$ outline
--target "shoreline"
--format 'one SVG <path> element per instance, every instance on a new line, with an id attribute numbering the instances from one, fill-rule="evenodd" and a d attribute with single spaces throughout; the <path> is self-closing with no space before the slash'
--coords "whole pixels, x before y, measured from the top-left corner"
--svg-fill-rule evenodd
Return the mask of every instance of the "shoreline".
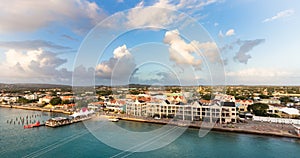
<path id="1" fill-rule="evenodd" d="M 288 138 L 299 139 L 300 141 L 300 137 L 299 137 L 295 135 L 282 133 L 276 132 L 263 131 L 255 130 L 247 130 L 235 128 L 231 128 L 217 127 L 215 126 L 211 128 L 212 131 L 227 132 L 236 133 L 247 134 L 258 135 L 267 136 L 271 136 L 284 138 Z M 156 124 L 165 125 L 167 124 L 176 126 L 180 126 L 180 124 L 172 122 L 167 122 L 156 120 L 148 120 L 136 118 L 124 117 L 119 117 L 119 119 L 127 121 L 139 122 L 143 123 Z M 200 129 L 200 128 L 205 129 L 211 129 L 208 127 L 202 126 L 199 124 L 188 124 L 190 125 L 185 125 L 189 128 Z"/>
<path id="2" fill-rule="evenodd" d="M 233 133 L 250 134 L 255 135 L 272 136 L 286 138 L 300 139 L 300 137 L 299 136 L 284 132 L 274 132 L 263 130 L 254 130 L 234 128 L 227 127 L 215 126 L 211 128 L 207 126 L 206 127 L 201 125 L 202 124 L 195 124 L 188 122 L 190 124 L 184 124 L 186 123 L 180 121 L 176 122 L 167 121 L 163 120 L 153 120 L 140 118 L 136 118 L 125 116 L 116 115 L 115 117 L 121 120 L 137 122 L 155 124 L 165 125 L 167 124 L 177 126 L 188 126 L 188 128 L 201 129 L 199 128 L 206 129 L 211 129 L 212 131 L 229 132 Z M 26 110 L 38 111 L 47 112 L 61 113 L 70 115 L 73 113 L 62 110 L 56 110 L 43 108 L 37 107 L 24 106 L 10 105 L 0 105 L 0 108 L 12 108 Z M 254 123 L 258 125 L 263 124 L 260 122 L 256 122 Z M 237 123 L 232 125 L 242 125 Z M 112 115 L 103 115 L 106 116 L 114 116 Z M 268 124 L 271 125 L 273 124 Z"/>
<path id="3" fill-rule="evenodd" d="M 9 105 L 0 105 L 0 107 L 5 108 L 12 108 L 17 109 L 28 110 L 37 111 L 48 112 L 61 113 L 71 115 L 72 113 L 73 112 L 69 112 L 64 110 L 50 109 L 37 107 L 25 106 Z"/>

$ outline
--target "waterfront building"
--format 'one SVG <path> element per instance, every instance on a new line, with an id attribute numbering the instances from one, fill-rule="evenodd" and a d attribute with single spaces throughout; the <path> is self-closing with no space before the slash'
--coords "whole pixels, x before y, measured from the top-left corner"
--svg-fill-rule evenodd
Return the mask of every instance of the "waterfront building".
<path id="1" fill-rule="evenodd" d="M 137 100 L 134 101 L 136 102 L 127 102 L 126 105 L 126 114 L 136 116 L 148 116 L 146 115 L 147 111 L 147 104 L 144 102 L 142 103 Z"/>
<path id="2" fill-rule="evenodd" d="M 169 118 L 173 118 L 181 120 L 198 121 L 205 120 L 210 122 L 214 122 L 229 123 L 229 122 L 236 123 L 237 121 L 236 107 L 234 102 L 222 102 L 218 105 L 219 104 L 214 104 L 208 105 L 200 103 L 197 100 L 190 104 L 172 104 L 167 100 L 159 102 L 140 102 L 137 100 L 134 102 L 128 102 L 126 105 L 126 114 L 135 116 L 150 117 Z"/>

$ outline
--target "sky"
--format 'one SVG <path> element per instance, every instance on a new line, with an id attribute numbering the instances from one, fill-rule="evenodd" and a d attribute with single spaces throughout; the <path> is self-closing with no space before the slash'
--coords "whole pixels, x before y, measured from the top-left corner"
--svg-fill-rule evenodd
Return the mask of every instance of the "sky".
<path id="1" fill-rule="evenodd" d="M 300 43 L 300 2 L 296 0 L 288 0 L 284 1 L 276 0 L 271 1 L 247 0 L 160 0 L 101 0 L 97 1 L 87 0 L 55 0 L 49 1 L 29 0 L 25 1 L 9 0 L 3 0 L 0 5 L 0 83 L 43 83 L 76 85 L 115 85 L 133 83 L 160 85 L 280 85 L 300 85 Z"/>

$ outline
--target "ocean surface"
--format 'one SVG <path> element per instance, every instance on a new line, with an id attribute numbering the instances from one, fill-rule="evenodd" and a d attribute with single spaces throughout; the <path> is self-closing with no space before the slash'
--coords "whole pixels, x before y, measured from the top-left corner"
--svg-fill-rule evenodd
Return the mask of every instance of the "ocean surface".
<path id="1" fill-rule="evenodd" d="M 92 134 L 89 131 L 83 123 L 78 123 L 57 128 L 43 127 L 28 129 L 24 129 L 19 117 L 24 118 L 28 117 L 32 122 L 38 120 L 42 123 L 50 117 L 61 116 L 63 115 L 44 112 L 4 108 L 0 108 L 0 158 L 11 157 L 41 157 L 46 158 L 72 157 L 141 157 L 145 158 L 150 157 L 152 158 L 157 157 L 241 157 L 245 158 L 262 157 L 300 157 L 300 141 L 294 139 L 273 137 L 242 134 L 219 132 L 210 132 L 202 138 L 198 137 L 198 129 L 188 129 L 177 139 L 165 147 L 153 151 L 143 152 L 128 152 L 119 150 L 106 145 L 100 141 Z M 151 124 L 145 124 L 136 122 L 120 121 L 115 124 L 125 129 L 132 131 L 150 131 L 161 127 L 161 125 Z"/>

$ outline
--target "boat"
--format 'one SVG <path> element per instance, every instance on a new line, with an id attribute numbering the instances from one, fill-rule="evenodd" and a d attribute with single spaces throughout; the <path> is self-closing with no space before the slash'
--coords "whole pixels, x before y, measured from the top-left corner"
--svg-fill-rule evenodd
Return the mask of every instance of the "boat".
<path id="1" fill-rule="evenodd" d="M 91 111 L 85 110 L 80 110 L 79 112 L 75 113 L 74 113 L 68 117 L 55 117 L 48 120 L 47 120 L 45 125 L 49 127 L 57 127 L 71 124 L 84 121 L 91 119 L 94 113 L 94 112 L 92 109 Z"/>
<path id="2" fill-rule="evenodd" d="M 26 125 L 24 125 L 24 129 L 28 128 L 39 127 L 41 125 L 39 121 L 35 122 L 37 123 Z"/>
<path id="3" fill-rule="evenodd" d="M 114 122 L 118 122 L 120 120 L 117 118 L 108 118 L 109 121 Z"/>

